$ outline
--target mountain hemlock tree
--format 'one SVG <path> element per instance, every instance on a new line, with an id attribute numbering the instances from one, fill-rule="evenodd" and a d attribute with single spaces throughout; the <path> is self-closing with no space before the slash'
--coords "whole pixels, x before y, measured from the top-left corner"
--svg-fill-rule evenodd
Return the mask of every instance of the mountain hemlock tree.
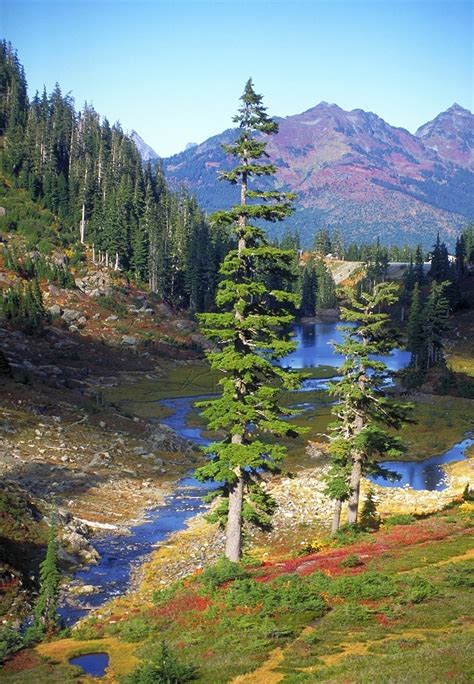
<path id="1" fill-rule="evenodd" d="M 35 619 L 34 626 L 39 632 L 47 634 L 54 632 L 58 624 L 58 616 L 57 612 L 59 596 L 59 590 L 61 575 L 58 568 L 57 561 L 57 550 L 56 527 L 53 521 L 50 526 L 46 556 L 40 565 L 40 587 L 38 599 L 34 611 Z"/>
<path id="2" fill-rule="evenodd" d="M 317 279 L 316 271 L 313 259 L 308 259 L 302 271 L 301 284 L 301 294 L 300 309 L 302 317 L 311 317 L 315 315 L 316 305 Z"/>
<path id="3" fill-rule="evenodd" d="M 393 335 L 388 327 L 389 315 L 380 309 L 397 301 L 397 284 L 390 282 L 375 284 L 372 292 L 364 292 L 357 296 L 355 289 L 345 289 L 350 305 L 341 309 L 341 318 L 355 325 L 345 329 L 343 343 L 334 345 L 336 352 L 346 358 L 341 368 L 342 380 L 330 384 L 330 392 L 339 401 L 333 410 L 338 420 L 331 426 L 330 451 L 332 459 L 326 490 L 329 496 L 336 501 L 335 519 L 333 523 L 333 532 L 338 528 L 342 500 L 348 500 L 348 524 L 356 524 L 358 515 L 361 475 L 368 473 L 390 477 L 394 474 L 382 467 L 376 460 L 382 456 L 392 459 L 403 453 L 404 448 L 399 438 L 390 434 L 389 429 L 397 429 L 405 422 L 409 422 L 408 413 L 412 406 L 395 402 L 390 396 L 386 387 L 386 380 L 391 374 L 384 362 L 374 356 L 388 353 L 393 345 Z"/>
<path id="4" fill-rule="evenodd" d="M 323 260 L 319 259 L 315 266 L 317 282 L 316 303 L 318 309 L 331 309 L 337 306 L 336 287 L 334 279 L 331 272 Z"/>
<path id="5" fill-rule="evenodd" d="M 420 387 L 430 369 L 434 366 L 441 366 L 445 365 L 443 336 L 448 328 L 449 300 L 446 292 L 451 285 L 449 281 L 439 283 L 433 281 L 426 301 L 422 300 L 418 285 L 414 287 L 407 328 L 407 347 L 411 354 L 410 363 L 404 374 L 404 384 L 408 387 Z"/>
<path id="6" fill-rule="evenodd" d="M 411 354 L 410 366 L 414 367 L 415 369 L 419 369 L 424 346 L 424 325 L 423 302 L 422 295 L 418 283 L 415 284 L 412 294 L 410 307 L 407 326 L 407 347 Z"/>
<path id="7" fill-rule="evenodd" d="M 237 247 L 227 254 L 220 269 L 221 277 L 216 296 L 216 304 L 220 313 L 199 314 L 199 319 L 203 332 L 218 343 L 220 349 L 207 353 L 211 367 L 223 374 L 220 384 L 223 393 L 220 398 L 199 403 L 210 429 L 224 431 L 225 437 L 205 449 L 211 458 L 197 472 L 199 478 L 223 483 L 219 493 L 223 496 L 214 517 L 226 526 L 226 557 L 237 562 L 241 556 L 243 519 L 264 527 L 269 526 L 274 504 L 262 487 L 260 475 L 263 471 L 275 472 L 286 451 L 284 445 L 265 443 L 262 437 L 266 432 L 274 436 L 293 435 L 302 431 L 291 426 L 281 418 L 293 413 L 278 404 L 279 386 L 289 389 L 298 387 L 298 379 L 274 363 L 296 347 L 280 329 L 293 321 L 293 310 L 297 303 L 297 295 L 268 287 L 265 281 L 287 278 L 291 272 L 293 252 L 268 245 L 263 229 L 251 224 L 252 220 L 279 221 L 290 214 L 292 196 L 288 194 L 251 188 L 252 180 L 273 176 L 274 165 L 267 162 L 266 143 L 262 138 L 277 132 L 279 126 L 267 116 L 261 95 L 257 94 L 250 79 L 241 97 L 242 105 L 233 120 L 239 124 L 240 133 L 234 144 L 224 146 L 224 151 L 237 159 L 237 165 L 231 170 L 220 174 L 221 179 L 240 186 L 240 203 L 227 211 L 217 211 L 212 218 L 213 223 L 230 228 L 235 236 Z"/>

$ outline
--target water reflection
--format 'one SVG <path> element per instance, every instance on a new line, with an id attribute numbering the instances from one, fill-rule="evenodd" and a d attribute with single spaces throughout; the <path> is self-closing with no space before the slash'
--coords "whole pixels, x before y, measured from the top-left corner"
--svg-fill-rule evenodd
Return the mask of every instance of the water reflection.
<path id="1" fill-rule="evenodd" d="M 340 367 L 344 361 L 344 357 L 334 352 L 333 343 L 341 343 L 343 339 L 343 331 L 339 329 L 341 325 L 350 326 L 350 324 L 333 322 L 320 322 L 316 323 L 307 323 L 295 326 L 294 331 L 294 337 L 297 347 L 293 352 L 281 360 L 281 366 L 298 369 L 309 368 L 324 365 L 335 367 Z M 376 357 L 385 362 L 388 368 L 393 371 L 399 370 L 407 365 L 410 359 L 410 353 L 400 349 L 393 349 L 391 354 Z"/>

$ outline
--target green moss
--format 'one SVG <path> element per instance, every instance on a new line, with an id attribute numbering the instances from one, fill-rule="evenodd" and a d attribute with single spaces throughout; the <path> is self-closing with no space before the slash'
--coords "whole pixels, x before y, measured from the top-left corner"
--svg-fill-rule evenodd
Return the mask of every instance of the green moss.
<path id="1" fill-rule="evenodd" d="M 415 405 L 413 416 L 415 424 L 406 425 L 399 431 L 399 435 L 408 448 L 406 454 L 399 460 L 417 460 L 440 454 L 452 447 L 454 443 L 462 440 L 466 432 L 474 428 L 474 419 L 472 411 L 472 401 L 456 397 L 444 397 L 433 395 L 426 401 L 418 401 Z"/>
<path id="2" fill-rule="evenodd" d="M 154 379 L 141 379 L 137 382 L 129 385 L 122 385 L 104 391 L 104 397 L 106 401 L 116 406 L 122 412 L 147 418 L 154 417 L 159 419 L 171 414 L 173 412 L 157 403 L 162 399 L 181 397 L 191 397 L 218 393 L 218 377 L 204 362 L 171 368 L 163 375 Z"/>

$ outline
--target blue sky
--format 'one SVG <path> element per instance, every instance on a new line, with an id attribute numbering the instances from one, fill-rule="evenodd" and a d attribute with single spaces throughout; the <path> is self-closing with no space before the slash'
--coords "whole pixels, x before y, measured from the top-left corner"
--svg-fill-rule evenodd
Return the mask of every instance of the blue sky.
<path id="1" fill-rule="evenodd" d="M 119 120 L 125 129 L 135 129 L 162 157 L 181 151 L 188 142 L 200 142 L 230 126 L 246 81 L 251 75 L 271 115 L 285 116 L 303 111 L 324 100 L 335 103 L 346 109 L 360 108 L 376 112 L 390 123 L 412 131 L 454 103 L 473 109 L 473 3 L 465 0 L 137 0 L 0 0 L 0 34 L 14 45 L 25 68 L 31 96 L 45 85 L 49 92 L 57 80 L 65 93 L 70 91 L 80 107 L 86 100 L 111 121 Z"/>

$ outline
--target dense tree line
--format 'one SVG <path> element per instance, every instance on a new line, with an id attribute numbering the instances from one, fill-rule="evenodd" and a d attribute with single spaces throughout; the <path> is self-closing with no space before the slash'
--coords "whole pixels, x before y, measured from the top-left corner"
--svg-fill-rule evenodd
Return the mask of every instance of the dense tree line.
<path id="1" fill-rule="evenodd" d="M 448 317 L 450 313 L 463 304 L 461 284 L 474 257 L 474 235 L 472 226 L 467 226 L 456 239 L 455 255 L 450 259 L 445 243 L 440 241 L 439 234 L 431 251 L 431 264 L 428 274 L 424 274 L 418 263 L 411 263 L 405 274 L 404 291 L 405 300 L 409 300 L 409 311 L 407 325 L 407 347 L 411 354 L 411 361 L 404 377 L 405 384 L 412 387 L 421 385 L 430 369 L 435 366 L 444 367 L 445 362 L 443 337 L 448 328 Z"/>
<path id="2" fill-rule="evenodd" d="M 314 259 L 311 257 L 306 262 L 304 266 L 301 270 L 300 285 L 300 311 L 302 316 L 309 317 L 314 316 L 317 309 L 330 309 L 337 306 L 336 291 L 336 287 L 333 276 L 325 263 L 322 259 Z"/>
<path id="3" fill-rule="evenodd" d="M 135 144 L 122 130 L 119 124 L 111 125 L 88 104 L 77 113 L 70 94 L 63 95 L 58 84 L 49 96 L 45 91 L 28 100 L 24 71 L 12 46 L 4 41 L 0 43 L 0 83 L 3 94 L 0 110 L 0 134 L 3 138 L 2 170 L 11 176 L 18 187 L 26 188 L 32 198 L 57 216 L 61 226 L 59 234 L 64 245 L 79 240 L 93 246 L 96 259 L 126 272 L 139 281 L 148 282 L 151 289 L 178 306 L 200 311 L 208 308 L 213 300 L 218 266 L 229 246 L 225 233 L 211 230 L 195 200 L 184 191 L 171 193 L 166 184 L 161 168 L 144 167 Z"/>

